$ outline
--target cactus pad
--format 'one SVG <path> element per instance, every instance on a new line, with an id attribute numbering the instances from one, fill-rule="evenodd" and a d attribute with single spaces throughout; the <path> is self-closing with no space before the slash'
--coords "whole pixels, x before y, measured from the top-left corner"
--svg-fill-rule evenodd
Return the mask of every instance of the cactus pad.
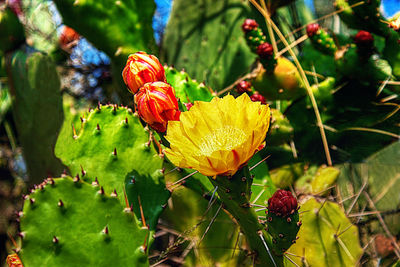
<path id="1" fill-rule="evenodd" d="M 183 68 L 195 79 L 206 82 L 209 86 L 217 91 L 231 84 L 238 78 L 247 72 L 256 57 L 249 49 L 243 36 L 241 29 L 241 25 L 246 17 L 252 17 L 249 4 L 239 0 L 219 1 L 205 0 L 207 1 L 199 0 L 189 2 L 185 0 L 175 0 L 173 4 L 169 22 L 165 30 L 165 34 L 163 40 L 163 46 L 165 49 L 165 62 L 178 68 L 179 69 Z"/>
<path id="2" fill-rule="evenodd" d="M 275 109 L 271 109 L 271 124 L 270 131 L 267 138 L 267 144 L 270 145 L 280 145 L 292 140 L 294 132 L 293 128 L 290 123 L 289 121 L 279 110 Z"/>
<path id="3" fill-rule="evenodd" d="M 25 38 L 24 34 L 24 30 L 16 15 L 12 12 L 10 8 L 0 9 L 0 52 L 4 53 L 14 49 L 24 42 Z"/>
<path id="4" fill-rule="evenodd" d="M 212 90 L 204 85 L 204 83 L 199 83 L 195 80 L 191 79 L 187 73 L 183 71 L 178 71 L 171 67 L 165 67 L 166 76 L 167 82 L 173 86 L 175 90 L 176 96 L 181 102 L 186 103 L 192 103 L 195 101 L 209 101 L 213 98 L 213 94 Z"/>
<path id="5" fill-rule="evenodd" d="M 274 194 L 268 201 L 268 210 L 266 218 L 267 218 L 267 229 L 268 233 L 272 236 L 273 248 L 274 252 L 278 255 L 283 254 L 290 246 L 296 242 L 296 236 L 300 228 L 301 224 L 299 220 L 298 206 L 296 198 L 292 196 L 291 191 L 279 190 L 274 193 Z"/>
<path id="6" fill-rule="evenodd" d="M 32 192 L 25 200 L 21 222 L 21 235 L 23 239 L 22 249 L 19 254 L 24 266 L 148 266 L 146 253 L 144 251 L 148 230 L 139 227 L 134 215 L 130 210 L 126 211 L 117 198 L 102 193 L 99 185 L 92 185 L 68 177 L 64 178 L 49 179 Z"/>
<path id="7" fill-rule="evenodd" d="M 297 264 L 301 266 L 355 266 L 361 256 L 363 251 L 359 244 L 358 231 L 357 227 L 352 224 L 337 204 L 329 201 L 320 204 L 316 199 L 312 198 L 302 204 L 299 211 L 302 223 L 302 226 L 298 234 L 299 238 L 296 243 L 288 251 L 300 257 L 288 256 Z M 288 262 L 287 267 L 293 264 Z"/>
<path id="8" fill-rule="evenodd" d="M 38 52 L 29 55 L 19 50 L 13 57 L 7 59 L 7 67 L 11 69 L 10 84 L 10 91 L 14 99 L 12 104 L 13 108 L 13 114 L 18 134 L 19 140 L 22 146 L 31 182 L 38 183 L 45 177 L 49 175 L 56 176 L 60 175 L 64 168 L 60 161 L 55 156 L 53 151 L 57 139 L 57 135 L 61 127 L 64 116 L 63 111 L 59 77 L 56 70 L 56 67 L 49 56 Z"/>
<path id="9" fill-rule="evenodd" d="M 69 122 L 65 123 L 56 145 L 56 154 L 70 169 L 72 176 L 79 175 L 82 179 L 92 182 L 96 177 L 107 193 L 111 193 L 115 189 L 120 200 L 124 203 L 124 191 L 126 180 L 130 185 L 127 194 L 137 216 L 140 217 L 139 201 L 136 188 L 141 188 L 140 196 L 146 221 L 152 228 L 157 222 L 158 216 L 169 196 L 169 192 L 165 189 L 165 185 L 162 173 L 163 160 L 159 157 L 150 139 L 150 133 L 143 128 L 138 118 L 130 109 L 113 105 L 104 105 L 100 105 L 82 117 L 82 125 L 80 130 L 74 132 L 75 126 L 71 127 Z M 151 184 L 151 187 L 142 188 L 143 184 Z M 148 192 L 159 192 L 153 195 Z"/>

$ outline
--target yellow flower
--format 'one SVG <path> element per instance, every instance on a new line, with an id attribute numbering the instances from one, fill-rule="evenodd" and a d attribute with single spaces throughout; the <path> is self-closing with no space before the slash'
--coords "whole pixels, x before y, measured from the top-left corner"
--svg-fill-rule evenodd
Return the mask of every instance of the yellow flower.
<path id="1" fill-rule="evenodd" d="M 252 102 L 247 94 L 243 94 L 236 99 L 232 96 L 228 95 L 222 98 L 214 97 L 211 102 L 204 102 L 196 101 L 189 111 L 181 113 L 180 121 L 171 121 L 168 123 L 166 139 L 170 142 L 170 149 L 166 149 L 165 152 L 170 161 L 177 166 L 183 168 L 191 168 L 197 170 L 202 174 L 207 176 L 226 175 L 233 175 L 240 168 L 245 165 L 248 161 L 259 149 L 263 147 L 265 137 L 268 130 L 270 118 L 270 111 L 269 107 L 258 102 Z"/>

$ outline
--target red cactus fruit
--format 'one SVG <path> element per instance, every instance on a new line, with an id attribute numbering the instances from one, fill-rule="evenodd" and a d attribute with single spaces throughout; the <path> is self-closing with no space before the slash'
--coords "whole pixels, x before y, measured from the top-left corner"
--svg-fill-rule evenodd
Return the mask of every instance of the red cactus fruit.
<path id="1" fill-rule="evenodd" d="M 369 47 L 373 46 L 374 40 L 374 38 L 371 33 L 370 33 L 366 31 L 361 30 L 355 35 L 354 40 L 354 41 L 357 45 L 361 45 L 364 46 Z"/>
<path id="2" fill-rule="evenodd" d="M 257 52 L 258 56 L 262 59 L 269 58 L 273 56 L 273 49 L 272 45 L 266 42 L 257 47 Z"/>
<path id="3" fill-rule="evenodd" d="M 297 210 L 298 206 L 297 200 L 292 194 L 290 191 L 282 190 L 277 190 L 273 195 L 268 201 L 268 212 L 274 213 L 277 216 L 281 216 L 285 217 L 292 214 Z"/>
<path id="4" fill-rule="evenodd" d="M 251 97 L 250 95 L 250 99 L 254 102 L 260 101 L 262 104 L 266 104 L 266 100 L 265 97 L 257 92 L 255 92 Z"/>
<path id="5" fill-rule="evenodd" d="M 246 33 L 251 31 L 255 29 L 259 26 L 257 22 L 255 20 L 251 19 L 246 19 L 242 25 L 242 30 Z"/>
<path id="6" fill-rule="evenodd" d="M 320 25 L 317 23 L 311 23 L 313 24 L 308 24 L 306 28 L 306 30 L 308 37 L 312 37 L 313 36 L 317 33 L 320 28 Z"/>
<path id="7" fill-rule="evenodd" d="M 245 80 L 242 81 L 238 84 L 237 84 L 236 88 L 238 93 L 241 94 L 247 92 L 251 92 L 251 83 Z"/>

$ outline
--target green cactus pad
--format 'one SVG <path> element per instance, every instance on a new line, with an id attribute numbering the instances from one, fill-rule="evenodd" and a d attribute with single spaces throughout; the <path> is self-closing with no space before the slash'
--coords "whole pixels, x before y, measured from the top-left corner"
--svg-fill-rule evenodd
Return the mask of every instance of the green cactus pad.
<path id="1" fill-rule="evenodd" d="M 294 213 L 286 217 L 278 216 L 272 213 L 267 213 L 267 229 L 268 233 L 272 236 L 272 241 L 274 245 L 272 248 L 277 255 L 281 255 L 291 247 L 296 241 L 298 231 L 301 227 L 301 223 L 299 220 L 299 214 L 297 210 Z"/>
<path id="2" fill-rule="evenodd" d="M 148 266 L 145 249 L 148 232 L 147 228 L 140 228 L 134 215 L 130 210 L 125 210 L 116 197 L 111 197 L 106 194 L 102 193 L 99 185 L 94 186 L 81 181 L 75 181 L 69 177 L 64 178 L 49 179 L 30 194 L 25 200 L 22 217 L 20 218 L 21 234 L 23 238 L 22 250 L 18 253 L 25 266 L 130 266 Z"/>
<path id="3" fill-rule="evenodd" d="M 241 25 L 246 17 L 253 17 L 249 3 L 245 3 L 240 0 L 216 1 L 210 0 L 197 0 L 193 1 L 177 0 L 173 3 L 170 19 L 166 28 L 162 46 L 164 48 L 165 56 L 163 60 L 170 65 L 174 65 L 178 69 L 184 68 L 189 74 L 193 78 L 199 81 L 205 81 L 212 88 L 217 91 L 221 90 L 234 82 L 241 76 L 248 72 L 256 57 L 250 50 L 247 45 L 241 29 Z"/>
<path id="4" fill-rule="evenodd" d="M 23 148 L 24 158 L 26 162 L 31 183 L 39 183 L 44 177 L 60 175 L 65 167 L 61 163 L 54 155 L 54 149 L 58 133 L 62 125 L 64 117 L 62 103 L 62 97 L 60 91 L 60 83 L 56 68 L 50 57 L 44 54 L 37 52 L 29 55 L 19 50 L 13 57 L 7 59 L 7 67 L 11 69 L 11 76 L 9 76 L 10 92 L 14 99 L 13 104 L 13 114 L 16 125 L 19 140 Z"/>
<path id="5" fill-rule="evenodd" d="M 251 206 L 250 202 L 251 194 L 251 186 L 253 182 L 253 178 L 250 174 L 248 166 L 245 166 L 230 177 L 224 176 L 217 176 L 215 179 L 210 177 L 208 178 L 214 186 L 225 208 L 235 219 L 240 226 L 241 230 L 245 235 L 251 250 L 256 253 L 257 257 L 255 266 L 282 266 L 283 257 L 273 253 L 271 251 L 274 245 L 272 242 L 271 236 L 266 233 L 263 228 L 263 225 L 259 223 L 258 217 L 255 211 Z"/>
<path id="6" fill-rule="evenodd" d="M 329 266 L 355 266 L 364 251 L 360 246 L 357 226 L 352 225 L 337 203 L 326 201 L 320 204 L 315 198 L 311 198 L 300 205 L 300 218 L 302 225 L 298 234 L 299 240 L 288 250 L 291 254 L 287 255 L 293 261 L 300 266 L 318 266 L 322 267 Z M 289 261 L 284 266 L 294 266 Z M 300 257 L 291 256 L 292 254 Z"/>
<path id="7" fill-rule="evenodd" d="M 391 30 L 387 26 L 387 24 L 381 21 L 385 21 L 385 19 L 380 12 L 380 0 L 373 0 L 367 1 L 360 5 L 356 4 L 360 1 L 352 0 L 336 0 L 335 5 L 336 9 L 344 11 L 339 13 L 340 18 L 351 28 L 369 31 L 382 36 L 387 36 Z M 353 7 L 350 6 L 357 5 Z"/>
<path id="8" fill-rule="evenodd" d="M 19 45 L 23 43 L 25 39 L 24 30 L 22 25 L 19 21 L 17 16 L 12 12 L 10 8 L 0 9 L 0 52 L 4 53 L 11 50 L 16 49 Z"/>
<path id="9" fill-rule="evenodd" d="M 366 183 L 365 189 L 362 191 L 367 193 L 373 201 L 377 210 L 381 212 L 396 210 L 400 205 L 400 201 L 398 197 L 398 193 L 400 188 L 400 181 L 399 177 L 400 169 L 400 145 L 399 141 L 394 143 L 382 149 L 368 158 L 362 163 L 348 163 L 337 166 L 341 169 L 341 173 L 338 179 L 338 189 L 343 199 L 353 195 L 360 191 L 364 183 Z M 390 232 L 396 234 L 400 233 L 400 219 L 398 214 L 389 214 L 384 216 L 384 220 Z M 365 205 L 371 206 L 363 193 L 359 198 L 350 212 L 353 213 L 362 212 Z M 352 201 L 349 200 L 342 203 L 348 211 Z M 378 224 L 375 230 L 382 233 L 382 227 Z M 368 219 L 362 216 L 361 220 Z"/>
<path id="10" fill-rule="evenodd" d="M 383 51 L 383 55 L 385 58 L 390 64 L 391 65 L 393 74 L 399 79 L 400 79 L 400 35 L 392 30 L 389 37 L 387 39 L 386 37 L 385 47 Z"/>
<path id="11" fill-rule="evenodd" d="M 163 160 L 158 155 L 150 140 L 150 132 L 145 130 L 137 117 L 130 109 L 113 105 L 99 105 L 96 109 L 91 111 L 82 117 L 82 126 L 78 132 L 78 125 L 71 126 L 70 122 L 66 122 L 58 139 L 55 151 L 57 156 L 68 166 L 72 175 L 79 175 L 83 180 L 93 181 L 96 177 L 107 193 L 111 193 L 115 189 L 121 202 L 125 204 L 124 193 L 125 183 L 129 183 L 129 187 L 126 188 L 129 201 L 133 205 L 136 216 L 140 218 L 140 214 L 138 194 L 141 202 L 146 221 L 152 229 L 157 222 L 160 213 L 169 196 L 169 192 L 165 189 L 165 185 L 162 173 Z M 137 183 L 130 183 L 133 177 Z M 148 192 L 158 192 L 158 194 L 152 194 Z M 76 130 L 74 135 L 73 126 Z"/>
<path id="12" fill-rule="evenodd" d="M 304 194 L 325 195 L 329 194 L 329 188 L 334 185 L 340 173 L 339 169 L 335 167 L 323 165 L 319 167 L 315 166 L 311 166 L 304 175 L 297 180 L 295 186 L 296 190 Z"/>
<path id="13" fill-rule="evenodd" d="M 294 164 L 289 164 L 281 166 L 270 171 L 271 178 L 276 187 L 281 188 L 281 189 L 288 188 L 292 185 L 294 181 L 304 174 L 304 164 L 302 163 L 292 163 Z"/>
<path id="14" fill-rule="evenodd" d="M 267 136 L 267 145 L 277 146 L 285 143 L 288 142 L 293 139 L 294 130 L 289 121 L 279 110 L 275 109 L 271 109 L 271 125 L 270 130 Z"/>
<path id="15" fill-rule="evenodd" d="M 165 71 L 167 82 L 174 87 L 177 98 L 179 98 L 181 102 L 186 103 L 192 103 L 195 101 L 210 101 L 214 96 L 212 89 L 205 86 L 204 83 L 200 83 L 195 80 L 191 79 L 187 73 L 183 71 L 179 71 L 171 67 L 165 67 Z"/>
<path id="16" fill-rule="evenodd" d="M 377 55 L 373 55 L 366 60 L 365 62 L 364 58 L 357 53 L 357 48 L 352 44 L 347 50 L 342 57 L 336 60 L 336 65 L 339 72 L 344 76 L 353 79 L 358 79 L 361 83 L 366 85 L 373 84 L 373 85 L 392 77 L 392 68 L 386 60 L 382 59 Z M 364 66 L 361 68 L 358 66 Z"/>

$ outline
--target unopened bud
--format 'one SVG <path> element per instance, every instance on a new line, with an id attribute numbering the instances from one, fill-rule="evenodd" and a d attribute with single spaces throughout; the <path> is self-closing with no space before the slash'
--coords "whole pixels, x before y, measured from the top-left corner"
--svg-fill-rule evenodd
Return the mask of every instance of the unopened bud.
<path id="1" fill-rule="evenodd" d="M 157 58 L 144 52 L 138 52 L 129 56 L 125 67 L 122 73 L 123 79 L 129 90 L 133 95 L 146 83 L 159 81 L 166 82 L 165 71 L 163 67 Z"/>
<path id="2" fill-rule="evenodd" d="M 265 97 L 257 92 L 255 92 L 251 97 L 250 95 L 250 99 L 254 102 L 260 101 L 262 104 L 266 104 L 266 100 Z"/>
<path id="3" fill-rule="evenodd" d="M 278 216 L 282 216 L 284 217 L 294 213 L 297 210 L 298 206 L 297 200 L 292 194 L 290 191 L 282 190 L 277 190 L 269 200 L 268 198 L 268 212 L 273 213 Z"/>
<path id="4" fill-rule="evenodd" d="M 317 23 L 311 23 L 313 24 L 308 24 L 306 28 L 306 30 L 308 37 L 312 37 L 313 36 L 317 33 L 320 28 L 320 25 Z"/>
<path id="5" fill-rule="evenodd" d="M 165 132 L 166 130 L 168 121 L 172 120 L 175 121 L 179 120 L 180 113 L 174 89 L 169 84 L 162 82 L 153 82 L 151 83 L 146 83 L 139 91 L 135 96 L 135 102 L 137 106 L 139 116 L 147 123 L 148 123 L 150 127 L 159 132 Z"/>
<path id="6" fill-rule="evenodd" d="M 242 81 L 238 84 L 237 84 L 236 88 L 238 93 L 241 94 L 247 92 L 251 92 L 251 83 L 247 81 L 244 80 Z"/>
<path id="7" fill-rule="evenodd" d="M 251 19 L 246 19 L 242 25 L 242 30 L 246 33 L 251 31 L 257 28 L 258 28 L 259 25 L 258 24 L 255 20 Z"/>

